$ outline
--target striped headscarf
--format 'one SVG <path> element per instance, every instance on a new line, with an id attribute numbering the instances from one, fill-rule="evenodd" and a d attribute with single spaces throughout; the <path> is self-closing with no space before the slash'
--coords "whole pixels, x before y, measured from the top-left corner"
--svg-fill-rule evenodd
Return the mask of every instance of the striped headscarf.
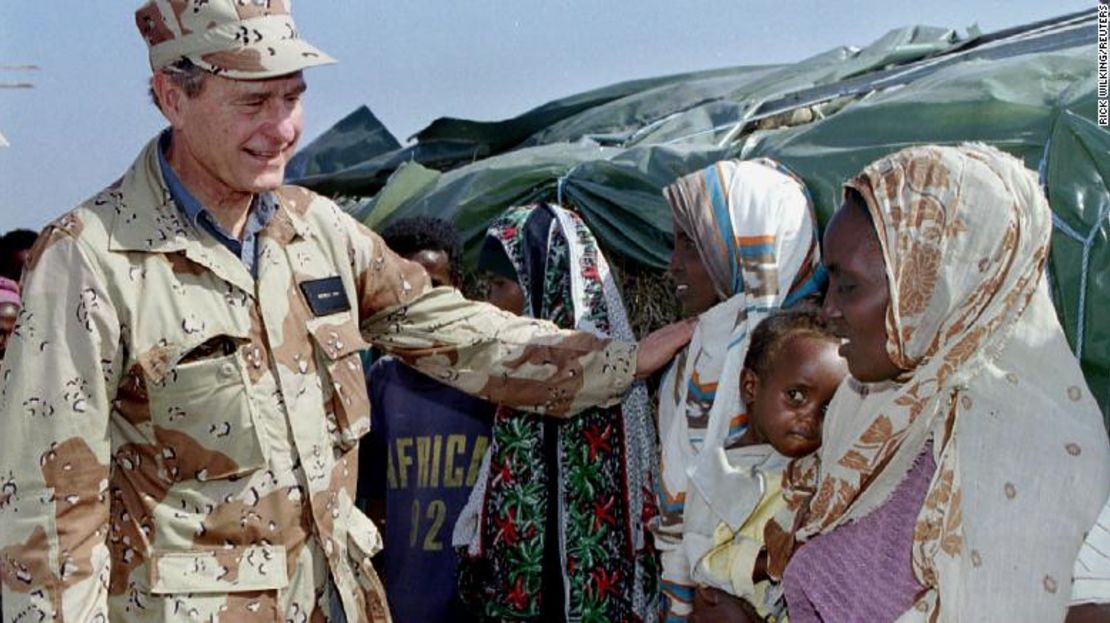
<path id="1" fill-rule="evenodd" d="M 702 314 L 690 344 L 676 359 L 662 381 L 658 419 L 663 452 L 659 491 L 662 519 L 656 531 L 663 559 L 664 591 L 673 618 L 684 619 L 692 599 L 691 565 L 709 548 L 716 524 L 725 520 L 736 530 L 758 500 L 758 486 L 754 486 L 745 470 L 733 469 L 726 454 L 745 432 L 747 420 L 739 392 L 739 378 L 751 330 L 769 312 L 821 290 L 822 283 L 816 221 L 812 202 L 803 182 L 772 160 L 750 161 L 725 160 L 678 180 L 663 192 L 673 210 L 676 227 L 687 235 L 694 243 L 722 302 Z"/>

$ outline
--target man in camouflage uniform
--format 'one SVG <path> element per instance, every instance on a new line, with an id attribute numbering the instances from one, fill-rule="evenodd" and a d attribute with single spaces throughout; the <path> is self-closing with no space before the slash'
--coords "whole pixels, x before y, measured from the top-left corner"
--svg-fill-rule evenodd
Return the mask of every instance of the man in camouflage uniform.
<path id="1" fill-rule="evenodd" d="M 25 304 L 8 351 L 16 365 L 0 369 L 0 563 L 4 621 L 388 621 L 385 597 L 369 560 L 379 546 L 377 530 L 353 505 L 358 441 L 370 426 L 359 353 L 369 339 L 430 374 L 474 394 L 537 412 L 565 415 L 591 404 L 616 403 L 634 376 L 662 366 L 688 337 L 688 326 L 647 338 L 642 348 L 566 331 L 467 301 L 451 288 L 431 288 L 423 268 L 400 258 L 328 200 L 280 181 L 301 129 L 302 68 L 333 61 L 299 38 L 283 0 L 151 0 L 136 12 L 137 23 L 149 46 L 153 93 L 171 128 L 150 142 L 124 177 L 48 227 L 37 242 L 25 282 Z"/>

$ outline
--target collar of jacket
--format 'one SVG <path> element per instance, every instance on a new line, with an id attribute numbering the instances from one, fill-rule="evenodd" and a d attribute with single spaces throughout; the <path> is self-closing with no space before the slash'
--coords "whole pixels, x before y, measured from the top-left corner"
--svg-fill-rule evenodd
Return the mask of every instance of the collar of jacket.
<path id="1" fill-rule="evenodd" d="M 175 204 L 163 178 L 157 160 L 158 138 L 154 137 L 144 148 L 135 162 L 125 175 L 94 200 L 96 204 L 111 203 L 115 213 L 109 231 L 109 250 L 114 251 L 135 251 L 151 253 L 184 253 L 188 259 L 202 265 L 246 292 L 254 293 L 254 280 L 241 261 L 211 236 L 200 233 Z M 309 229 L 303 217 L 307 205 L 289 205 L 297 194 L 289 192 L 290 187 L 283 187 L 274 192 L 278 203 L 277 212 L 259 236 L 275 238 L 279 243 L 287 243 L 297 237 L 306 237 Z"/>

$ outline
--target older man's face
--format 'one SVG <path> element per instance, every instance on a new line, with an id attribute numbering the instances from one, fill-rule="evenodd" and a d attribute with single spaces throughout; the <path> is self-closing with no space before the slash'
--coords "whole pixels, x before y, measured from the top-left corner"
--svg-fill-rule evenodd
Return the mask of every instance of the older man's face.
<path id="1" fill-rule="evenodd" d="M 201 92 L 190 99 L 181 92 L 177 92 L 176 104 L 167 114 L 176 131 L 172 162 L 191 184 L 203 186 L 192 190 L 225 195 L 231 193 L 254 193 L 274 189 L 283 183 L 285 165 L 292 155 L 303 129 L 302 96 L 306 88 L 303 75 L 299 72 L 282 77 L 256 81 L 236 80 L 209 75 Z"/>

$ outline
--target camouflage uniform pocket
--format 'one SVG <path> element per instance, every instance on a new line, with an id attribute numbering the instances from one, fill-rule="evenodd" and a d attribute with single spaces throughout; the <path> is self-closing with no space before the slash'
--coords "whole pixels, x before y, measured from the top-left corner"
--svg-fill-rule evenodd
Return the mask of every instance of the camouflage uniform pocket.
<path id="1" fill-rule="evenodd" d="M 163 621 L 280 621 L 278 591 L 287 587 L 289 583 L 285 548 L 277 545 L 257 545 L 253 546 L 221 548 L 212 550 L 156 551 L 151 560 L 151 593 L 162 597 Z"/>
<path id="2" fill-rule="evenodd" d="M 360 438 L 370 431 L 369 402 L 360 354 L 367 347 L 353 321 L 340 322 L 336 324 L 325 322 L 330 318 L 324 318 L 309 323 L 308 330 L 314 342 L 325 377 L 323 381 L 329 428 L 332 432 L 335 445 L 346 451 L 354 447 Z"/>
<path id="3" fill-rule="evenodd" d="M 161 446 L 171 479 L 175 481 L 223 479 L 248 473 L 266 465 L 266 453 L 254 420 L 255 410 L 250 393 L 248 376 L 240 355 L 233 353 L 229 355 L 180 363 L 170 370 L 162 380 L 148 385 L 151 413 L 155 436 Z M 201 465 L 194 473 L 179 473 L 177 464 Z"/>
<path id="4" fill-rule="evenodd" d="M 282 545 L 252 545 L 237 547 L 176 551 L 156 550 L 152 557 L 151 594 L 202 593 L 223 593 L 286 588 L 289 582 L 286 551 Z"/>

